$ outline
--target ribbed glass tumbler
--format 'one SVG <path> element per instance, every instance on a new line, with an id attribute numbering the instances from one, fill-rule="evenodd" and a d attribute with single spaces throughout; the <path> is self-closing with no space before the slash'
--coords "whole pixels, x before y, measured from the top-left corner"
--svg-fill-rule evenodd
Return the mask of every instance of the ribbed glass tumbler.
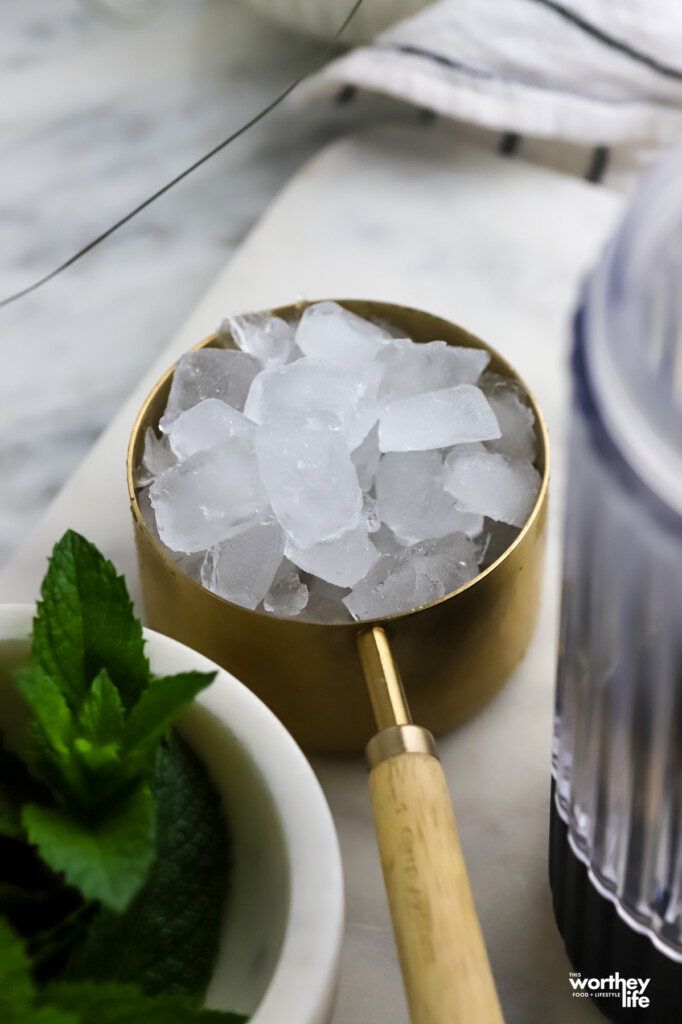
<path id="1" fill-rule="evenodd" d="M 555 914 L 575 970 L 569 992 L 591 991 L 600 1007 L 612 1020 L 669 1024 L 682 1021 L 682 340 L 682 151 L 674 152 L 641 186 L 617 234 L 586 283 L 574 324 L 573 386 L 574 390 L 553 758 L 550 872 Z"/>

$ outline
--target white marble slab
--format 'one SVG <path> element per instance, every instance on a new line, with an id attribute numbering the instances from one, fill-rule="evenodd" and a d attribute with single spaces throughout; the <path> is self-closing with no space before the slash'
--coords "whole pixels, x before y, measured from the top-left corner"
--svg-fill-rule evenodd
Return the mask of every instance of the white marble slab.
<path id="1" fill-rule="evenodd" d="M 545 598 L 537 633 L 526 658 L 505 690 L 482 714 L 440 743 L 479 913 L 509 1024 L 581 1024 L 601 1019 L 591 1005 L 570 998 L 567 960 L 551 915 L 546 864 L 551 725 L 558 590 L 562 480 L 564 472 L 567 383 L 567 325 L 581 274 L 594 259 L 619 210 L 619 199 L 579 181 L 498 157 L 459 143 L 444 125 L 436 132 L 423 129 L 377 131 L 334 144 L 312 161 L 287 186 L 138 387 L 46 515 L 0 576 L 0 600 L 33 599 L 51 545 L 67 526 L 86 532 L 126 573 L 136 598 L 139 594 L 124 478 L 125 447 L 134 416 L 150 386 L 179 353 L 213 330 L 226 313 L 287 303 L 298 297 L 366 297 L 412 304 L 454 319 L 498 347 L 527 379 L 547 416 L 553 449 L 551 515 Z M 405 1024 L 407 1018 L 374 841 L 364 767 L 360 761 L 315 758 L 314 765 L 329 799 L 339 832 L 347 880 L 348 922 L 341 986 L 334 1024 Z"/>
<path id="2" fill-rule="evenodd" d="M 259 111 L 318 57 L 320 46 L 283 31 L 232 0 L 170 0 L 156 18 L 138 28 L 124 29 L 94 15 L 81 0 L 1 0 L 0 17 L 0 298 L 26 286 L 61 262 Z M 297 168 L 330 139 L 377 118 L 415 119 L 415 111 L 366 95 L 361 102 L 343 106 L 333 101 L 302 104 L 297 96 L 58 279 L 0 314 L 0 567 L 82 459 L 142 375 L 280 188 Z"/>

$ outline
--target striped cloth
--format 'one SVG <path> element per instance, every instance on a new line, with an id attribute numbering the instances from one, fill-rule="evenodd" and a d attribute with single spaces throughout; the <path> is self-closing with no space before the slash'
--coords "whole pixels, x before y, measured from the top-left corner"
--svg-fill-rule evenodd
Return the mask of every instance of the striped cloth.
<path id="1" fill-rule="evenodd" d="M 357 48 L 330 64 L 317 78 L 312 89 L 319 94 L 330 90 L 362 88 L 387 94 L 467 125 L 467 134 L 484 139 L 507 154 L 521 153 L 529 159 L 623 189 L 665 148 L 682 136 L 682 2 L 675 0 L 455 0 L 440 0 L 377 36 L 371 45 Z"/>

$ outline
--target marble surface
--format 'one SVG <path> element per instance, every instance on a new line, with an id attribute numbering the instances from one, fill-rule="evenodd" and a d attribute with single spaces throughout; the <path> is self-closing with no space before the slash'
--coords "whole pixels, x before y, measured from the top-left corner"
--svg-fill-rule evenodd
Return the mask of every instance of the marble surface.
<path id="1" fill-rule="evenodd" d="M 140 596 L 124 478 L 124 451 L 134 417 L 148 389 L 177 355 L 211 331 L 226 313 L 283 304 L 295 297 L 365 297 L 412 304 L 458 321 L 499 348 L 527 380 L 547 418 L 553 450 L 547 571 L 540 622 L 529 652 L 504 691 L 479 716 L 439 743 L 475 897 L 508 1024 L 594 1024 L 602 1018 L 588 1002 L 570 998 L 567 960 L 551 914 L 546 862 L 552 705 L 559 582 L 560 526 L 566 451 L 567 327 L 579 280 L 613 226 L 621 201 L 606 190 L 516 161 L 508 162 L 458 140 L 447 127 L 377 130 L 333 144 L 308 164 L 285 188 L 139 385 L 46 515 L 0 575 L 0 601 L 34 598 L 50 546 L 68 525 L 87 533 L 125 571 L 138 604 Z M 340 991 L 333 1024 L 406 1024 L 407 1017 L 374 838 L 365 769 L 360 760 L 314 759 L 314 766 L 332 808 L 341 844 L 347 891 L 347 922 Z"/>
<path id="2" fill-rule="evenodd" d="M 1 0 L 0 17 L 0 299 L 52 269 L 259 110 L 319 55 L 319 46 L 277 28 L 231 0 L 168 0 L 158 17 L 138 28 L 123 28 L 94 15 L 84 0 Z M 0 566 L 4 563 L 75 468 L 136 383 L 283 184 L 300 165 L 330 139 L 378 118 L 415 119 L 414 111 L 367 96 L 359 103 L 305 102 L 297 96 L 62 276 L 35 294 L 0 311 L 2 365 L 0 381 Z M 129 1 L 128 11 L 143 6 Z"/>

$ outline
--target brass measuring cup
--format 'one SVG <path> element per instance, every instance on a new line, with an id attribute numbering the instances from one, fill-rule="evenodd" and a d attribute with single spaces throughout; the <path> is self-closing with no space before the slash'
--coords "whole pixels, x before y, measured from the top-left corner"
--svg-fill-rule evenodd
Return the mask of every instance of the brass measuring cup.
<path id="1" fill-rule="evenodd" d="M 367 746 L 375 824 L 412 1024 L 495 1024 L 503 1020 L 469 887 L 446 783 L 432 736 L 449 730 L 483 706 L 502 686 L 527 649 L 539 611 L 546 534 L 549 463 L 548 437 L 542 414 L 521 380 L 533 410 L 542 486 L 534 508 L 520 533 L 493 563 L 465 586 L 420 608 L 374 620 L 329 625 L 265 615 L 236 605 L 202 588 L 168 558 L 146 526 L 136 498 L 136 474 L 141 464 L 146 427 L 158 428 L 172 383 L 172 367 L 153 388 L 135 422 L 128 450 L 127 477 L 147 621 L 150 627 L 184 642 L 230 670 L 271 708 L 307 752 L 353 753 Z M 381 302 L 334 300 L 362 317 L 384 321 L 417 343 L 441 339 L 451 345 L 481 348 L 491 353 L 490 371 L 520 381 L 511 366 L 489 346 L 454 324 L 416 309 Z M 285 319 L 298 318 L 308 302 L 267 311 Z M 226 334 L 209 336 L 195 347 L 235 347 Z M 404 692 L 411 710 L 420 726 L 413 725 Z"/>

